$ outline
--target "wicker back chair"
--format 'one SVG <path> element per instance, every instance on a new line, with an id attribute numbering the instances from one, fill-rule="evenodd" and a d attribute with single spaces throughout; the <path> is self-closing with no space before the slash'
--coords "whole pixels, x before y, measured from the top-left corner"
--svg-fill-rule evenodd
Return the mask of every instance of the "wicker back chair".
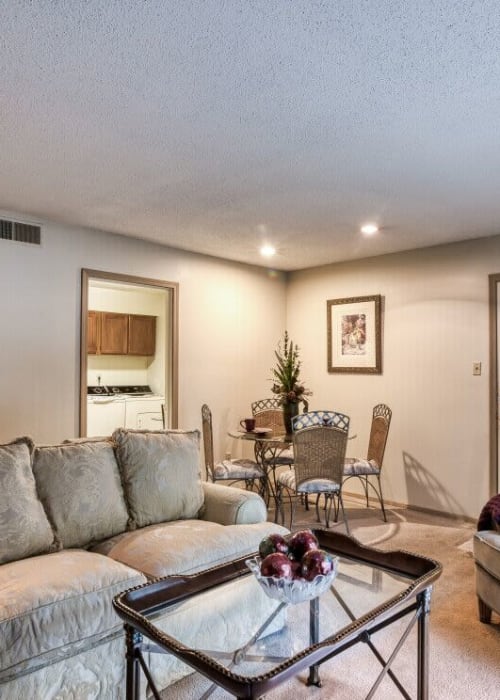
<path id="1" fill-rule="evenodd" d="M 273 435 L 286 435 L 283 413 L 283 408 L 280 404 L 278 398 L 268 398 L 255 401 L 251 404 L 252 414 L 255 419 L 257 428 L 271 428 Z M 286 447 L 278 451 L 274 447 L 270 450 L 272 458 L 269 462 L 269 466 L 274 469 L 277 465 L 292 465 L 294 460 L 293 449 L 290 447 Z"/>
<path id="2" fill-rule="evenodd" d="M 366 459 L 356 458 L 347 458 L 344 467 L 344 482 L 353 477 L 359 478 L 363 486 L 367 507 L 369 504 L 369 486 L 373 489 L 379 501 L 384 521 L 387 521 L 383 498 L 381 482 L 380 477 L 387 439 L 392 416 L 392 410 L 385 404 L 378 404 L 373 409 L 371 429 Z M 370 482 L 370 477 L 376 477 L 377 483 Z"/>
<path id="3" fill-rule="evenodd" d="M 283 496 L 287 494 L 290 501 L 290 528 L 292 528 L 295 504 L 294 496 L 307 496 L 311 494 L 317 495 L 316 510 L 318 521 L 322 520 L 319 514 L 319 496 L 323 493 L 325 500 L 325 524 L 328 528 L 332 504 L 334 505 L 335 522 L 341 509 L 348 534 L 349 530 L 342 499 L 342 482 L 349 423 L 349 419 L 345 416 L 344 426 L 314 425 L 302 429 L 294 433 L 293 441 L 295 458 L 293 470 L 279 474 L 277 482 L 278 489 L 277 493 L 278 509 L 284 523 Z"/>
<path id="4" fill-rule="evenodd" d="M 344 428 L 349 426 L 349 417 L 341 413 L 329 410 L 315 410 L 295 416 L 292 420 L 292 427 L 294 432 L 295 432 L 304 428 L 316 425 L 327 425 Z"/>
<path id="5" fill-rule="evenodd" d="M 264 493 L 265 477 L 263 470 L 256 461 L 244 459 L 230 459 L 215 463 L 213 444 L 212 414 L 207 404 L 204 404 L 201 409 L 202 421 L 202 431 L 204 450 L 205 465 L 208 479 L 215 483 L 217 481 L 222 481 L 231 482 L 227 485 L 240 481 L 244 481 L 247 489 L 251 489 L 257 483 L 259 493 Z"/>

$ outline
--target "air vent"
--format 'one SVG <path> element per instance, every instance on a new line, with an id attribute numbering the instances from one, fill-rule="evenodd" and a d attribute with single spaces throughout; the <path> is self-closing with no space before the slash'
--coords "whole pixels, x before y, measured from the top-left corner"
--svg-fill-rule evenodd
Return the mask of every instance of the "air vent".
<path id="1" fill-rule="evenodd" d="M 19 222 L 0 219 L 0 239 L 10 240 L 33 244 L 40 245 L 41 239 L 41 227 L 34 225 Z"/>

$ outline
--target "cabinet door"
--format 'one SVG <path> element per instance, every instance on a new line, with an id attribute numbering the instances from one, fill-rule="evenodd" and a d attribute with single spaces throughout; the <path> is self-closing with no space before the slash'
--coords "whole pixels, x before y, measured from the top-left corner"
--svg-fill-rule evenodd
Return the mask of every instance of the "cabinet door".
<path id="1" fill-rule="evenodd" d="M 100 354 L 104 354 L 123 355 L 127 354 L 128 338 L 128 318 L 127 314 L 107 312 L 101 312 L 100 349 Z"/>
<path id="2" fill-rule="evenodd" d="M 128 354 L 135 355 L 151 356 L 155 354 L 156 320 L 156 316 L 138 315 L 129 315 L 128 352 Z"/>
<path id="3" fill-rule="evenodd" d="M 100 323 L 99 312 L 95 311 L 88 311 L 87 324 L 87 354 L 97 354 L 99 345 L 99 333 Z"/>

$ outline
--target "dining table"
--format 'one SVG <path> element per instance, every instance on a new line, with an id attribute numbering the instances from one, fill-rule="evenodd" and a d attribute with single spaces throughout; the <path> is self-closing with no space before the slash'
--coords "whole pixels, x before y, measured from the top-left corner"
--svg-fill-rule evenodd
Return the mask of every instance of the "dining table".
<path id="1" fill-rule="evenodd" d="M 277 507 L 276 484 L 275 473 L 276 467 L 280 466 L 280 457 L 289 452 L 293 442 L 293 434 L 281 433 L 276 433 L 270 429 L 262 428 L 255 428 L 254 430 L 248 431 L 240 429 L 228 431 L 228 436 L 232 438 L 252 442 L 254 450 L 255 460 L 262 467 L 265 477 L 265 483 L 266 501 L 269 506 L 271 497 Z"/>

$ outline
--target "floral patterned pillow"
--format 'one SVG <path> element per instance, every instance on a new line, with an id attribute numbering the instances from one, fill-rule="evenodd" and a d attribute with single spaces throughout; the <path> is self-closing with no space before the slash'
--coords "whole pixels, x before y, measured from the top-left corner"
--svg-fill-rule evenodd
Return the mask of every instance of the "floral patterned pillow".
<path id="1" fill-rule="evenodd" d="M 52 529 L 41 502 L 38 498 L 36 486 L 31 466 L 31 457 L 34 443 L 27 437 L 22 437 L 8 444 L 0 445 L 0 564 L 52 551 L 58 548 Z"/>
<path id="2" fill-rule="evenodd" d="M 204 502 L 204 496 L 200 475 L 200 457 L 199 450 L 200 434 L 198 430 L 185 431 L 179 430 L 149 431 L 118 429 L 112 434 L 117 446 L 117 456 L 125 491 L 130 517 L 129 528 L 133 529 L 157 523 L 183 519 L 196 518 Z"/>
<path id="3" fill-rule="evenodd" d="M 83 441 L 67 442 L 60 445 L 36 447 L 34 452 L 33 469 L 40 497 L 55 528 L 58 537 L 61 541 L 64 548 L 83 547 L 111 537 L 126 530 L 128 516 L 117 463 L 112 442 L 105 439 L 91 439 Z"/>

